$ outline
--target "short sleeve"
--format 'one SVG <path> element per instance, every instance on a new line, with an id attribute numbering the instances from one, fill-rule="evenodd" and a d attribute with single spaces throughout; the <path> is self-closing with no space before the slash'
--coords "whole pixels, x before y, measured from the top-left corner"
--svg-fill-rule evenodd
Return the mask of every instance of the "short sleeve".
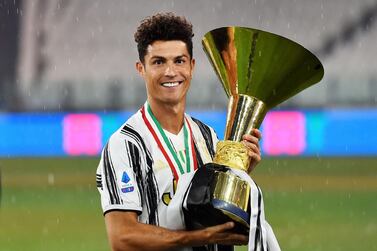
<path id="1" fill-rule="evenodd" d="M 212 127 L 210 127 L 212 140 L 213 142 L 213 146 L 214 152 L 216 152 L 216 148 L 217 144 L 219 141 L 219 139 L 215 131 Z"/>
<path id="2" fill-rule="evenodd" d="M 104 148 L 101 155 L 101 159 L 98 166 L 96 175 L 97 183 L 97 187 L 100 194 L 102 207 L 104 214 L 110 211 L 117 210 L 132 211 L 136 211 L 140 214 L 142 211 L 142 199 L 141 192 L 139 189 L 137 175 L 135 169 L 140 170 L 142 163 L 140 156 L 141 155 L 136 153 L 141 150 L 123 135 L 115 133 L 110 139 Z M 135 165 L 140 165 L 136 167 Z"/>

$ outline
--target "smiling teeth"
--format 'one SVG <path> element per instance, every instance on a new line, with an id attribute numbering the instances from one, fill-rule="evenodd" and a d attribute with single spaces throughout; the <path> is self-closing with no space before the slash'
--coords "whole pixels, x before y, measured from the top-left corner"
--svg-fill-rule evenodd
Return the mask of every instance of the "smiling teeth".
<path id="1" fill-rule="evenodd" d="M 165 87 L 173 87 L 178 86 L 180 82 L 168 82 L 161 84 Z"/>

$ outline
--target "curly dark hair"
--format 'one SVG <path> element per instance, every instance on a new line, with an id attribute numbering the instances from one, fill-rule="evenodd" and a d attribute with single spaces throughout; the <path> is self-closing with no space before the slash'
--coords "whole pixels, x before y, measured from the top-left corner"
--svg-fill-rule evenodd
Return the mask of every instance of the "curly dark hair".
<path id="1" fill-rule="evenodd" d="M 178 40 L 183 41 L 186 45 L 191 59 L 193 55 L 193 49 L 192 38 L 194 35 L 192 29 L 192 24 L 183 17 L 179 16 L 169 12 L 170 13 L 159 13 L 150 17 L 148 17 L 141 21 L 141 23 L 137 29 L 136 33 L 134 35 L 135 41 L 137 44 L 140 62 L 144 62 L 144 58 L 147 52 L 147 47 L 155 41 L 160 40 L 165 41 L 174 40 Z"/>

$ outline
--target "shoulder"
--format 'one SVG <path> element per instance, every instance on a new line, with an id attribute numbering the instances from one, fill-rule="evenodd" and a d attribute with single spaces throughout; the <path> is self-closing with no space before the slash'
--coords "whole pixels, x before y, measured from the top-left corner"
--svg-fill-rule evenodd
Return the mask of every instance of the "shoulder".
<path id="1" fill-rule="evenodd" d="M 208 152 L 211 157 L 213 157 L 215 153 L 216 145 L 218 141 L 218 137 L 213 128 L 199 120 L 190 116 L 187 116 L 189 121 L 192 125 L 192 129 L 194 136 L 196 142 L 199 149 L 207 149 Z"/>
<path id="2" fill-rule="evenodd" d="M 108 142 L 107 147 L 111 149 L 123 148 L 129 143 L 135 145 L 140 148 L 145 148 L 144 138 L 145 130 L 145 125 L 143 122 L 140 111 L 138 111 L 133 115 L 121 126 L 111 135 Z"/>
<path id="3" fill-rule="evenodd" d="M 200 129 L 208 131 L 212 131 L 215 132 L 215 130 L 210 126 L 196 118 L 193 117 L 189 115 L 186 116 Z"/>
<path id="4" fill-rule="evenodd" d="M 136 164 L 140 161 L 144 162 L 145 160 L 149 164 L 151 163 L 150 146 L 150 142 L 148 142 L 148 138 L 146 135 L 146 130 L 143 121 L 140 121 L 141 119 L 140 111 L 139 111 L 133 115 L 121 126 L 112 134 L 102 150 L 101 159 L 105 163 L 112 163 L 116 167 L 122 168 L 125 166 L 137 166 Z"/>
<path id="5" fill-rule="evenodd" d="M 194 127 L 195 127 L 200 131 L 203 136 L 210 136 L 210 138 L 214 138 L 213 137 L 217 138 L 217 136 L 215 130 L 210 126 L 201 121 L 200 120 L 193 117 L 189 115 L 187 115 L 187 117 L 193 126 Z"/>

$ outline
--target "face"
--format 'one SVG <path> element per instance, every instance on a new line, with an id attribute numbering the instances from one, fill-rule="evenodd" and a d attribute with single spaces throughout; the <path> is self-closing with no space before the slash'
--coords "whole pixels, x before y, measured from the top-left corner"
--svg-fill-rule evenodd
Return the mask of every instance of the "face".
<path id="1" fill-rule="evenodd" d="M 147 47 L 147 53 L 144 58 L 144 63 L 139 62 L 135 65 L 138 71 L 145 81 L 148 95 L 148 100 L 156 103 L 165 104 L 177 104 L 181 102 L 185 102 L 185 98 L 190 85 L 195 62 L 189 55 L 186 44 L 182 41 L 175 40 L 169 41 L 161 41 L 157 40 Z"/>

